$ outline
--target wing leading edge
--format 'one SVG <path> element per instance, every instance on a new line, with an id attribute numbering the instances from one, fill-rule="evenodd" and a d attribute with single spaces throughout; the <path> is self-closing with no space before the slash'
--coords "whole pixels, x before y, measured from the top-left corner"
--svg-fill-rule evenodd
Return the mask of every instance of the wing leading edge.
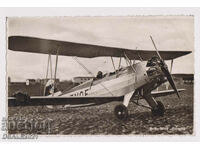
<path id="1" fill-rule="evenodd" d="M 25 106 L 35 106 L 52 105 L 91 105 L 99 105 L 115 101 L 122 101 L 124 100 L 124 96 L 116 97 L 55 97 L 37 96 L 39 97 L 34 96 L 36 97 L 31 97 L 27 99 L 22 100 L 18 100 L 14 97 L 8 97 L 8 107 Z M 166 90 L 164 91 L 155 91 L 151 93 L 153 97 L 158 97 L 170 95 L 175 93 L 175 91 L 173 90 Z M 185 89 L 178 89 L 178 93 L 179 92 L 185 91 Z"/>
<path id="2" fill-rule="evenodd" d="M 108 103 L 114 101 L 123 101 L 124 96 L 118 97 L 51 97 L 41 96 L 39 97 L 31 97 L 27 99 L 22 100 L 18 100 L 14 97 L 8 97 L 8 107 L 25 106 L 35 106 L 52 105 L 86 105 L 84 104 L 100 105 L 106 103 Z"/>
<path id="3" fill-rule="evenodd" d="M 22 36 L 10 36 L 8 39 L 8 49 L 15 51 L 46 54 L 51 54 L 55 55 L 57 54 L 57 50 L 59 50 L 59 55 L 69 56 L 73 56 L 90 58 L 104 56 L 108 56 L 119 57 L 123 56 L 124 51 L 130 60 L 131 59 L 140 60 L 140 56 L 143 60 L 147 60 L 156 54 L 157 53 L 153 50 L 134 50 L 115 47 L 102 46 L 98 45 L 86 44 L 72 42 L 44 39 L 32 37 Z M 159 51 L 159 52 L 161 56 L 164 60 L 169 60 L 189 54 L 192 51 Z"/>

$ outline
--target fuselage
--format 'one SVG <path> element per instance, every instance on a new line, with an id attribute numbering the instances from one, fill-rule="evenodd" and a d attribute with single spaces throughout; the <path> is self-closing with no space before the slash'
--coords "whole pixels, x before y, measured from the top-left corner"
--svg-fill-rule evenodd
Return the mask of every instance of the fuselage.
<path id="1" fill-rule="evenodd" d="M 67 91 L 63 91 L 60 95 L 61 96 L 94 96 L 101 97 L 108 96 L 106 97 L 113 96 L 122 96 L 133 91 L 146 84 L 150 81 L 149 80 L 146 70 L 146 63 L 144 62 L 140 62 L 124 68 L 122 68 L 114 72 L 106 74 L 103 75 L 102 78 L 95 78 L 81 84 Z"/>

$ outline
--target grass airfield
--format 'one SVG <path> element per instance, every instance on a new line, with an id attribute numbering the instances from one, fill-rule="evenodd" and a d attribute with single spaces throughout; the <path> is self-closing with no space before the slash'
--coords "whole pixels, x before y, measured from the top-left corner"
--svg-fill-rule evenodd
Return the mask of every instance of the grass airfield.
<path id="1" fill-rule="evenodd" d="M 10 120 L 16 120 L 20 118 L 24 118 L 25 122 L 39 122 L 35 128 L 18 129 L 10 127 L 9 132 L 10 134 L 18 133 L 50 135 L 153 135 L 157 134 L 172 135 L 177 135 L 193 134 L 193 84 L 182 84 L 176 86 L 179 88 L 184 88 L 187 90 L 180 93 L 182 99 L 180 101 L 175 94 L 155 99 L 162 101 L 165 106 L 166 110 L 164 117 L 153 117 L 150 110 L 136 105 L 131 102 L 128 107 L 129 113 L 129 117 L 127 121 L 120 121 L 115 117 L 113 112 L 114 108 L 120 102 L 114 102 L 98 106 L 75 108 L 68 108 L 64 110 L 56 109 L 48 109 L 41 106 L 35 107 L 12 107 L 8 108 L 8 115 Z M 50 128 L 43 128 L 40 123 L 45 120 L 50 120 Z M 140 101 L 145 104 L 144 100 Z M 31 123 L 26 126 L 30 127 Z"/>

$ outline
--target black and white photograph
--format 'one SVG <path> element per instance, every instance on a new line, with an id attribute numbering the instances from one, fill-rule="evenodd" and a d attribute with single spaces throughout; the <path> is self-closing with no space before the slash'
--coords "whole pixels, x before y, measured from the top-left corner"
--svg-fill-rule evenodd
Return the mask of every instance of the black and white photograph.
<path id="1" fill-rule="evenodd" d="M 5 129 L 10 136 L 15 135 L 25 135 L 33 139 L 40 135 L 127 135 L 131 136 L 140 135 L 194 135 L 194 35 L 194 15 L 131 15 L 129 16 L 34 16 L 29 17 L 21 16 L 9 16 L 6 20 L 6 42 L 7 46 L 6 55 L 7 102 L 7 115 L 2 122 L 6 124 Z"/>

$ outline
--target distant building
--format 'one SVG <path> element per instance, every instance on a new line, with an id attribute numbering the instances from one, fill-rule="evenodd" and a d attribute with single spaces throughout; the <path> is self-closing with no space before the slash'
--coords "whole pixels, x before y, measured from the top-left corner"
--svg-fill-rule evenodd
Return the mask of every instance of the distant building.
<path id="1" fill-rule="evenodd" d="M 81 84 L 85 82 L 94 78 L 95 77 L 74 77 L 73 79 L 72 77 L 72 82 L 75 83 Z"/>
<path id="2" fill-rule="evenodd" d="M 189 84 L 193 84 L 194 82 L 194 74 L 173 74 L 174 80 L 178 80 L 179 82 Z"/>
<path id="3" fill-rule="evenodd" d="M 36 80 L 34 79 L 27 79 L 26 81 L 26 85 L 35 84 L 36 84 Z"/>
<path id="4" fill-rule="evenodd" d="M 42 96 L 44 91 L 44 85 L 45 85 L 47 80 L 50 80 L 48 79 L 28 79 L 24 81 L 26 82 L 11 82 L 9 83 L 10 78 L 9 80 L 8 78 L 8 95 L 10 96 L 14 95 L 12 94 L 19 91 L 21 91 L 19 92 L 26 93 L 31 96 Z M 64 89 L 68 87 L 68 84 L 64 85 L 61 86 L 65 88 Z M 56 83 L 60 84 L 59 79 L 56 79 Z M 71 86 L 70 84 L 69 86 Z"/>
<path id="5" fill-rule="evenodd" d="M 184 78 L 183 76 L 184 83 L 194 83 L 194 76 L 185 76 Z"/>
<path id="6" fill-rule="evenodd" d="M 37 82 L 43 85 L 45 85 L 46 84 L 49 79 L 50 81 L 50 78 L 46 78 L 48 79 L 37 79 Z M 61 82 L 60 81 L 57 77 L 56 82 L 57 83 Z M 54 79 L 54 78 L 53 77 L 53 79 Z"/>

